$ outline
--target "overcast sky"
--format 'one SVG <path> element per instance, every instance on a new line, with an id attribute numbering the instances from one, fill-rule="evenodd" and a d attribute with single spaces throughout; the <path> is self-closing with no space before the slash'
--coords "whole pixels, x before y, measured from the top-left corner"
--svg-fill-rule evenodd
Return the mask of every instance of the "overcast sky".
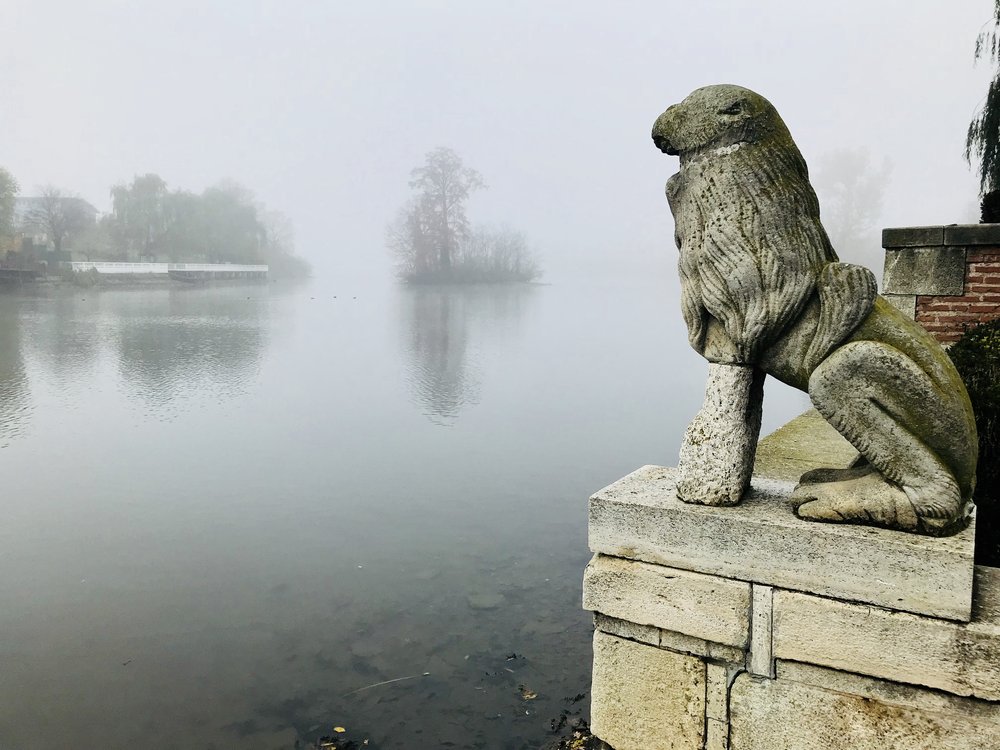
<path id="1" fill-rule="evenodd" d="M 677 162 L 654 150 L 648 134 L 659 112 L 701 85 L 729 82 L 753 88 L 775 103 L 813 170 L 832 149 L 868 146 L 874 158 L 890 157 L 894 172 L 885 199 L 884 226 L 974 221 L 977 181 L 961 157 L 967 125 L 986 92 L 990 66 L 972 63 L 975 36 L 992 15 L 993 0 L 874 0 L 813 3 L 802 0 L 608 2 L 521 0 L 482 2 L 246 0 L 2 0 L 3 41 L 0 45 L 0 163 L 16 175 L 26 195 L 48 182 L 80 195 L 107 211 L 110 185 L 145 172 L 158 172 L 171 186 L 199 190 L 226 177 L 242 183 L 295 222 L 299 252 L 314 261 L 321 273 L 375 278 L 389 272 L 383 240 L 385 225 L 408 195 L 408 173 L 433 146 L 449 145 L 483 174 L 489 187 L 468 206 L 474 220 L 509 223 L 524 230 L 544 256 L 550 281 L 573 269 L 639 268 L 673 258 L 672 225 L 661 188 Z"/>

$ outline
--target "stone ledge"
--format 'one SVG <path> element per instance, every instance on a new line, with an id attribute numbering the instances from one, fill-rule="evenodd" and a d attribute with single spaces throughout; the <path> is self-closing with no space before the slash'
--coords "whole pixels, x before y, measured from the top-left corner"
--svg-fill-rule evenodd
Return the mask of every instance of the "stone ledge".
<path id="1" fill-rule="evenodd" d="M 950 538 L 933 538 L 869 527 L 815 523 L 796 518 L 787 503 L 793 484 L 755 476 L 749 497 L 739 506 L 724 508 L 684 504 L 676 496 L 675 470 L 647 465 L 595 494 L 590 500 L 589 540 L 592 552 L 734 579 L 937 617 L 967 622 L 971 618 L 974 525 Z"/>
<path id="2" fill-rule="evenodd" d="M 896 682 L 858 675 L 818 666 L 778 660 L 776 667 L 777 679 L 820 687 L 837 692 L 859 696 L 866 699 L 901 707 L 934 712 L 957 711 L 970 719 L 983 718 L 1000 719 L 1000 705 L 990 702 L 953 696 L 940 691 L 900 684 Z"/>
<path id="3" fill-rule="evenodd" d="M 810 409 L 762 439 L 758 444 L 754 468 L 754 475 L 796 483 L 803 473 L 820 465 L 832 468 L 848 468 L 860 457 L 858 451 L 844 438 L 814 409 Z"/>
<path id="4" fill-rule="evenodd" d="M 673 568 L 597 554 L 585 570 L 583 589 L 583 608 L 640 625 L 647 625 L 699 639 L 742 649 L 748 646 L 750 627 L 750 584 Z"/>
<path id="5" fill-rule="evenodd" d="M 905 613 L 841 602 L 793 592 L 777 591 L 774 598 L 773 645 L 775 657 L 906 683 L 940 689 L 959 696 L 970 696 L 991 701 L 1000 701 L 1000 568 L 976 567 L 975 605 L 972 623 L 962 624 Z"/>
<path id="6" fill-rule="evenodd" d="M 944 227 L 944 245 L 1000 245 L 1000 224 L 970 224 L 968 225 L 952 225 Z"/>
<path id="7" fill-rule="evenodd" d="M 608 616 L 596 611 L 594 617 L 595 629 L 609 634 L 676 652 L 700 657 L 711 661 L 739 665 L 745 662 L 745 652 L 741 649 L 716 643 L 670 631 L 661 630 L 652 626 L 640 625 Z"/>
<path id="8" fill-rule="evenodd" d="M 933 246 L 944 244 L 944 226 L 927 226 L 920 227 L 885 228 L 882 232 L 882 246 L 885 248 Z"/>
<path id="9" fill-rule="evenodd" d="M 1000 246 L 1000 224 L 955 224 L 919 227 L 886 228 L 882 230 L 882 246 L 887 249 L 910 247 L 932 247 L 942 245 L 959 245 L 963 246 L 990 245 Z"/>

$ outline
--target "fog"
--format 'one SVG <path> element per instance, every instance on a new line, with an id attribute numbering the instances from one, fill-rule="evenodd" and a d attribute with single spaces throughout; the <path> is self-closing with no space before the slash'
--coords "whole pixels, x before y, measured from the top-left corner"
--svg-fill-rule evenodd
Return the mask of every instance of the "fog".
<path id="1" fill-rule="evenodd" d="M 165 2 L 6 0 L 0 65 L 0 162 L 19 179 L 24 195 L 40 184 L 55 183 L 108 211 L 110 185 L 146 172 L 160 173 L 171 187 L 199 190 L 224 178 L 236 179 L 295 222 L 298 252 L 313 262 L 319 276 L 360 285 L 390 276 L 390 259 L 383 248 L 385 226 L 408 195 L 408 173 L 433 146 L 448 145 L 483 174 L 490 189 L 475 194 L 467 208 L 473 220 L 510 223 L 528 234 L 552 282 L 574 275 L 656 270 L 668 278 L 673 267 L 672 226 L 661 188 L 677 162 L 654 151 L 648 136 L 656 114 L 700 85 L 729 81 L 755 89 L 775 103 L 814 170 L 824 155 L 839 148 L 867 147 L 876 162 L 888 156 L 894 168 L 884 198 L 882 226 L 974 221 L 977 182 L 962 157 L 965 130 L 987 87 L 988 65 L 973 66 L 974 37 L 992 14 L 988 0 L 945 4 L 934 1 L 807 3 L 791 0 L 754 2 L 367 2 Z"/>
<path id="2" fill-rule="evenodd" d="M 588 560 L 587 497 L 643 464 L 675 465 L 684 429 L 701 403 L 707 365 L 689 346 L 679 307 L 673 225 L 662 189 L 678 162 L 654 149 L 649 133 L 656 115 L 702 85 L 729 81 L 755 89 L 775 103 L 816 175 L 868 162 L 865 223 L 841 257 L 879 265 L 880 227 L 975 221 L 978 180 L 962 158 L 966 128 L 987 88 L 989 67 L 973 67 L 974 41 L 993 3 L 889 2 L 447 2 L 4 0 L 0 13 L 0 160 L 29 196 L 49 183 L 110 211 L 110 186 L 157 172 L 171 188 L 194 191 L 233 179 L 295 223 L 298 252 L 315 268 L 313 283 L 117 282 L 55 275 L 0 290 L 0 468 L 3 478 L 0 593 L 0 746 L 21 748 L 317 747 L 332 730 L 346 747 L 537 748 L 588 712 L 593 621 L 580 607 L 582 571 Z M 410 171 L 441 145 L 455 150 L 489 185 L 467 200 L 472 223 L 508 224 L 527 236 L 545 271 L 544 284 L 396 285 L 385 230 L 410 196 Z M 764 433 L 806 409 L 808 397 L 768 379 Z M 836 193 L 817 181 L 827 209 Z"/>

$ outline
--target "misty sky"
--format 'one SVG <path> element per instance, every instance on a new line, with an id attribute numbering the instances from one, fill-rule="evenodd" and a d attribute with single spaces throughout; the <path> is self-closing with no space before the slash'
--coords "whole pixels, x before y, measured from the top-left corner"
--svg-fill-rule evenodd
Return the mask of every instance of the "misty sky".
<path id="1" fill-rule="evenodd" d="M 0 54 L 0 162 L 17 176 L 26 195 L 47 182 L 79 194 L 108 211 L 110 185 L 156 171 L 173 187 L 199 190 L 226 177 L 242 183 L 295 222 L 298 249 L 325 276 L 363 280 L 388 275 L 390 262 L 383 248 L 384 226 L 408 196 L 408 173 L 435 145 L 451 146 L 484 175 L 489 187 L 468 206 L 474 220 L 509 223 L 524 230 L 543 255 L 549 281 L 575 270 L 603 272 L 611 268 L 673 267 L 672 224 L 661 189 L 677 162 L 656 152 L 648 134 L 660 111 L 702 85 L 725 82 L 752 87 L 774 102 L 814 171 L 826 152 L 863 145 L 894 164 L 882 225 L 973 222 L 978 182 L 961 157 L 967 125 L 984 95 L 991 67 L 972 63 L 975 36 L 992 15 L 993 0 L 877 0 L 814 3 L 794 0 L 743 2 L 520 2 L 380 2 L 213 0 L 3 0 Z"/>

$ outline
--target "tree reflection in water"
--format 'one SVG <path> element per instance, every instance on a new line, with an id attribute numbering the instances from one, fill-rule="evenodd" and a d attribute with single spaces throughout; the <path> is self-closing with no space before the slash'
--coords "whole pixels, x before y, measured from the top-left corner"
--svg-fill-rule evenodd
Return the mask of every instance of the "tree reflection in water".
<path id="1" fill-rule="evenodd" d="M 117 308 L 112 340 L 116 350 L 120 379 L 127 391 L 141 398 L 146 408 L 160 409 L 162 419 L 174 410 L 173 401 L 184 396 L 206 396 L 217 399 L 242 393 L 256 377 L 267 341 L 267 303 L 245 289 L 215 289 L 213 294 L 198 294 L 199 290 L 173 290 L 167 295 L 135 298 Z"/>
<path id="2" fill-rule="evenodd" d="M 16 307 L 17 299 L 3 294 L 0 298 L 0 448 L 6 447 L 10 441 L 20 435 L 26 427 L 31 408 L 29 385 L 22 350 L 22 335 L 20 321 Z"/>
<path id="3" fill-rule="evenodd" d="M 463 409 L 480 402 L 482 375 L 479 359 L 485 346 L 518 331 L 536 290 L 534 285 L 474 285 L 470 286 L 405 286 L 401 293 L 401 321 L 409 363 L 408 379 L 415 402 L 432 422 L 447 426 L 455 423 Z"/>

